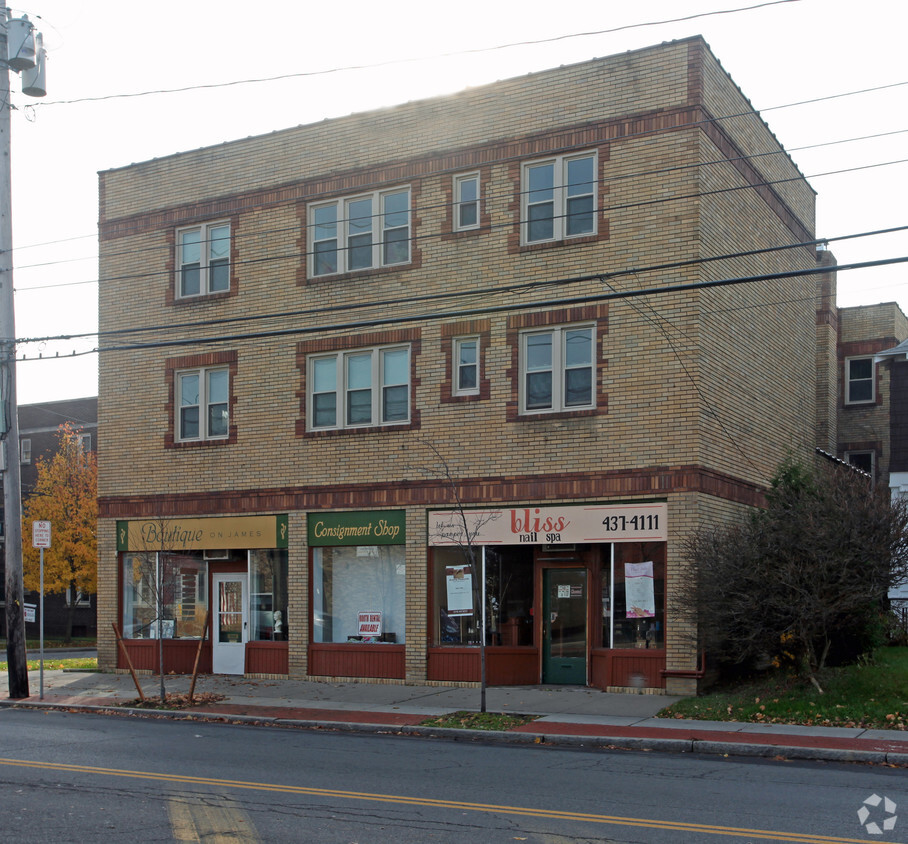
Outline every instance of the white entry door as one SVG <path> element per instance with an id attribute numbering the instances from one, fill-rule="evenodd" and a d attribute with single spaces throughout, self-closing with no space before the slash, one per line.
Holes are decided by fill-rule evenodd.
<path id="1" fill-rule="evenodd" d="M 221 573 L 212 575 L 212 593 L 215 605 L 212 642 L 212 669 L 214 674 L 244 674 L 245 664 L 245 644 L 248 638 L 247 597 L 246 587 L 247 577 L 245 573 Z"/>

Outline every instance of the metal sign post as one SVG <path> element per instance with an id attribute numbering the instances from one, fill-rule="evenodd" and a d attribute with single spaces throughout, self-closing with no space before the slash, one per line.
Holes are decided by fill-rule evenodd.
<path id="1" fill-rule="evenodd" d="M 40 570 L 39 607 L 40 618 L 39 623 L 39 653 L 40 699 L 44 700 L 44 548 L 51 548 L 51 521 L 34 521 L 33 526 L 33 547 L 40 548 Z"/>

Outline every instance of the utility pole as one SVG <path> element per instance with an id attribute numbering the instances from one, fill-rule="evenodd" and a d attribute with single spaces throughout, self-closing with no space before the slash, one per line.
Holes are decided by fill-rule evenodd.
<path id="1" fill-rule="evenodd" d="M 12 262 L 11 137 L 9 70 L 35 70 L 23 83 L 26 93 L 43 96 L 43 54 L 38 65 L 32 26 L 25 18 L 10 22 L 5 0 L 0 0 L 0 437 L 2 441 L 5 529 L 4 534 L 6 623 L 9 696 L 12 700 L 29 697 L 25 632 L 22 544 L 21 470 L 16 387 L 16 351 Z M 12 23 L 17 29 L 15 49 L 10 50 Z"/>

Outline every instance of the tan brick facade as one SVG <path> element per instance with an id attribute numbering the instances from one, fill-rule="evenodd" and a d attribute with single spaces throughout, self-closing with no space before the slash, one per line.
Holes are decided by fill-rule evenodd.
<path id="1" fill-rule="evenodd" d="M 455 504 L 450 482 L 419 471 L 433 460 L 427 442 L 443 456 L 461 502 L 469 508 L 660 500 L 668 502 L 667 597 L 684 574 L 683 539 L 702 524 L 729 521 L 760 502 L 769 477 L 790 449 L 809 456 L 821 429 L 835 441 L 827 394 L 812 388 L 830 347 L 820 352 L 815 278 L 807 276 L 698 288 L 701 283 L 814 268 L 814 193 L 701 39 L 695 38 L 488 85 L 453 96 L 341 118 L 101 173 L 101 323 L 100 424 L 99 655 L 106 670 L 117 664 L 110 623 L 119 621 L 120 591 L 114 523 L 165 514 L 174 518 L 289 513 L 288 674 L 306 677 L 310 658 L 310 550 L 305 542 L 307 512 L 392 509 L 406 510 L 406 627 L 403 681 L 425 682 L 432 638 L 426 512 Z M 391 343 L 409 348 L 409 412 L 406 424 L 313 430 L 310 357 Z M 410 260 L 403 264 L 313 277 L 308 256 L 314 203 L 405 186 L 410 194 Z M 522 331 L 572 323 L 593 327 L 593 408 L 534 414 L 522 410 Z M 595 156 L 596 229 L 587 236 L 527 244 L 522 229 L 524 164 L 583 152 Z M 229 292 L 183 300 L 175 296 L 177 229 L 218 220 L 231 224 Z M 230 369 L 229 436 L 189 443 L 178 441 L 175 371 L 221 365 Z M 695 635 L 666 617 L 665 687 L 671 692 L 693 692 L 698 658 Z M 479 173 L 479 227 L 452 232 L 452 175 Z M 452 338 L 479 337 L 479 389 L 458 397 L 452 387 Z M 823 307 L 834 314 L 834 286 Z M 626 299 L 617 295 L 666 289 Z"/>

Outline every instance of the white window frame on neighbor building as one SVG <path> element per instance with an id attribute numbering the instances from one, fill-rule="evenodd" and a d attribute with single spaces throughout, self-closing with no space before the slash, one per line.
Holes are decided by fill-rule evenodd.
<path id="1" fill-rule="evenodd" d="M 73 591 L 71 586 L 67 588 L 65 595 L 65 602 L 66 606 L 87 607 L 91 607 L 91 602 L 90 595 L 86 595 L 77 590 L 74 604 L 73 605 L 72 595 Z"/>
<path id="2" fill-rule="evenodd" d="M 322 277 L 343 273 L 406 264 L 411 262 L 411 199 L 409 187 L 397 187 L 309 205 L 308 213 L 309 277 Z"/>
<path id="3" fill-rule="evenodd" d="M 227 439 L 229 435 L 230 373 L 228 367 L 220 366 L 180 370 L 175 373 L 175 441 L 186 442 Z M 197 420 L 192 424 L 193 409 Z M 196 379 L 194 390 L 192 380 Z"/>
<path id="4" fill-rule="evenodd" d="M 86 453 L 90 452 L 92 448 L 92 437 L 90 433 L 84 433 L 79 436 L 79 444 L 82 451 Z"/>
<path id="5" fill-rule="evenodd" d="M 454 212 L 453 217 L 453 227 L 455 231 L 464 231 L 478 229 L 480 225 L 480 174 L 476 172 L 454 175 L 453 180 Z"/>
<path id="6" fill-rule="evenodd" d="M 852 457 L 869 457 L 870 461 L 870 468 L 868 474 L 870 474 L 872 478 L 876 478 L 876 453 L 872 450 L 857 450 L 853 451 L 846 451 L 844 455 L 845 462 L 857 468 L 861 468 L 852 462 Z"/>
<path id="7" fill-rule="evenodd" d="M 308 417 L 310 430 L 323 430 L 386 426 L 408 424 L 410 420 L 410 346 L 400 344 L 309 356 L 308 362 Z"/>
<path id="8" fill-rule="evenodd" d="M 876 402 L 876 366 L 872 356 L 845 358 L 845 404 L 869 404 Z M 869 376 L 862 374 L 856 378 L 852 371 L 854 364 L 869 364 L 870 370 Z M 859 394 L 865 392 L 869 385 L 870 396 Z M 857 391 L 858 387 L 863 389 Z"/>
<path id="9" fill-rule="evenodd" d="M 572 324 L 551 328 L 527 330 L 520 334 L 520 412 L 527 415 L 595 409 L 596 395 L 596 329 L 594 323 L 584 324 Z M 585 372 L 588 379 L 588 396 L 581 401 L 570 395 L 569 383 Z M 589 354 L 578 356 L 577 351 L 582 351 L 582 347 L 571 348 L 568 344 L 582 340 Z M 536 398 L 531 397 L 531 382 Z M 546 374 L 548 374 L 548 384 L 546 389 Z"/>
<path id="10" fill-rule="evenodd" d="M 31 438 L 20 438 L 20 464 L 30 464 L 32 457 L 32 447 Z"/>
<path id="11" fill-rule="evenodd" d="M 526 162 L 521 167 L 521 241 L 525 244 L 554 242 L 595 235 L 598 229 L 597 216 L 598 155 L 593 151 Z M 588 177 L 578 181 L 580 168 L 591 170 Z"/>
<path id="12" fill-rule="evenodd" d="M 217 293 L 230 292 L 230 266 L 231 234 L 229 221 L 222 220 L 177 230 L 177 258 L 176 299 L 190 299 Z M 187 290 L 187 280 L 192 278 L 192 273 L 197 273 L 197 283 Z"/>
<path id="13" fill-rule="evenodd" d="M 480 339 L 478 335 L 453 338 L 452 371 L 452 394 L 456 396 L 478 395 L 480 390 Z"/>

